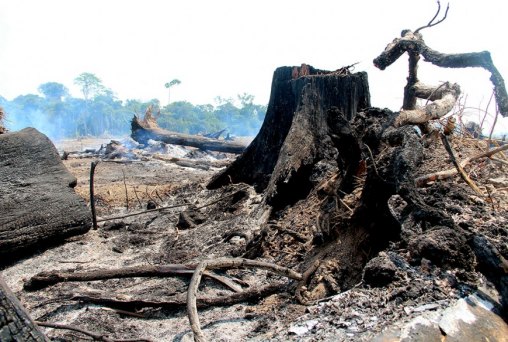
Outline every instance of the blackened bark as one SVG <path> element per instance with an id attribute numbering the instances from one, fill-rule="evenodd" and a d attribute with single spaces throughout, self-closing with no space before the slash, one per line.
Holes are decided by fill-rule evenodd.
<path id="1" fill-rule="evenodd" d="M 246 149 L 247 145 L 241 142 L 212 139 L 202 136 L 184 134 L 170 131 L 163 129 L 152 123 L 152 125 L 145 125 L 143 121 L 136 117 L 134 117 L 131 122 L 131 136 L 137 143 L 145 144 L 150 140 L 160 141 L 169 144 L 181 145 L 199 148 L 203 150 L 217 151 L 221 152 L 239 154 L 243 152 Z"/>
<path id="2" fill-rule="evenodd" d="M 407 52 L 411 55 L 417 54 L 421 54 L 425 60 L 439 67 L 452 68 L 480 67 L 490 72 L 491 76 L 490 79 L 494 87 L 495 98 L 499 108 L 500 113 L 504 116 L 508 116 L 508 96 L 503 77 L 493 63 L 490 53 L 486 51 L 470 53 L 452 54 L 445 54 L 434 50 L 427 46 L 420 33 L 414 33 L 409 30 L 404 30 L 400 38 L 396 39 L 386 47 L 384 51 L 374 60 L 374 65 L 380 69 L 383 70 L 397 60 L 403 53 Z"/>
<path id="3" fill-rule="evenodd" d="M 19 301 L 10 290 L 0 275 L 0 341 L 5 342 L 17 341 L 38 342 L 49 341 L 34 323 Z"/>
<path id="4" fill-rule="evenodd" d="M 26 128 L 19 132 L 0 135 L 0 239 L 0 264 L 15 261 L 17 254 L 43 249 L 68 237 L 87 232 L 90 228 L 91 222 L 91 216 L 84 200 L 75 193 L 73 188 L 76 184 L 76 178 L 65 168 L 55 147 L 48 138 L 33 128 Z"/>
<path id="5" fill-rule="evenodd" d="M 306 196 L 314 185 L 310 179 L 319 160 L 337 161 L 337 151 L 331 138 L 333 134 L 329 126 L 330 109 L 335 108 L 333 116 L 339 113 L 345 120 L 351 120 L 357 112 L 370 106 L 370 99 L 367 74 L 363 72 L 353 74 L 341 72 L 331 72 L 318 70 L 306 65 L 300 67 L 281 67 L 274 72 L 271 96 L 264 122 L 258 135 L 244 153 L 227 169 L 213 178 L 207 187 L 214 188 L 230 183 L 244 182 L 255 185 L 258 191 L 267 190 L 267 199 L 272 205 L 281 206 L 294 202 Z"/>

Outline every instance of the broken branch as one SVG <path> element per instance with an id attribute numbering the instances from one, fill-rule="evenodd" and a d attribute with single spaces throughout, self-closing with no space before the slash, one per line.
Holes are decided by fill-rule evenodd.
<path id="1" fill-rule="evenodd" d="M 452 148 L 445 134 L 441 134 L 441 138 L 445 148 L 449 155 L 452 162 L 457 170 L 457 171 L 465 182 L 479 195 L 483 197 L 483 193 L 481 191 L 465 172 L 460 164 L 457 160 L 455 156 Z"/>
<path id="2" fill-rule="evenodd" d="M 452 168 L 454 169 L 450 169 L 429 174 L 416 178 L 415 181 L 417 187 L 421 187 L 428 183 L 428 182 L 445 179 L 452 177 L 457 174 L 457 168 Z M 469 164 L 471 162 L 478 159 L 483 158 L 489 158 L 495 154 L 503 151 L 508 150 L 508 144 L 503 146 L 499 147 L 479 154 L 465 159 L 459 164 L 462 168 Z"/>
<path id="3" fill-rule="evenodd" d="M 302 280 L 303 276 L 299 273 L 287 268 L 274 264 L 266 262 L 239 258 L 221 258 L 214 260 L 205 260 L 199 263 L 195 270 L 194 274 L 189 285 L 187 293 L 187 307 L 189 319 L 194 336 L 194 340 L 197 342 L 204 342 L 205 340 L 204 335 L 200 327 L 199 318 L 197 312 L 196 302 L 197 290 L 203 274 L 206 269 L 227 268 L 238 268 L 248 266 L 268 270 L 291 279 Z"/>
<path id="4" fill-rule="evenodd" d="M 186 295 L 182 296 L 175 296 L 175 298 L 163 301 L 157 300 L 136 299 L 116 298 L 110 296 L 94 293 L 86 293 L 82 294 L 77 294 L 68 299 L 92 304 L 103 305 L 108 307 L 129 309 L 136 308 L 144 308 L 148 307 L 168 309 L 171 310 L 183 308 L 187 305 Z M 242 302 L 258 300 L 280 291 L 283 286 L 280 282 L 260 287 L 252 287 L 238 293 L 233 293 L 227 296 L 213 297 L 198 297 L 196 303 L 198 308 L 203 308 L 223 306 L 228 306 Z"/>
<path id="5" fill-rule="evenodd" d="M 116 339 L 110 338 L 106 336 L 92 332 L 70 325 L 61 324 L 37 321 L 35 323 L 40 326 L 45 327 L 56 329 L 61 329 L 75 331 L 91 337 L 96 341 L 111 342 L 153 342 L 152 340 L 146 339 Z"/>
<path id="6" fill-rule="evenodd" d="M 92 281 L 136 277 L 165 277 L 177 275 L 184 275 L 189 276 L 193 274 L 195 265 L 171 264 L 159 266 L 147 265 L 129 267 L 118 269 L 106 269 L 84 272 L 61 272 L 55 271 L 38 273 L 27 281 L 24 285 L 24 288 L 29 291 L 38 290 L 61 282 L 78 281 Z M 217 275 L 212 272 L 205 272 L 205 276 L 222 284 L 236 292 L 242 292 L 241 287 L 225 277 Z"/>

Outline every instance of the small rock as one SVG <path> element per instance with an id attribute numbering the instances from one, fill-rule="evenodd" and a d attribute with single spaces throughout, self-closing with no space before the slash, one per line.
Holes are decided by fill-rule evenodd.
<path id="1" fill-rule="evenodd" d="M 439 324 L 440 329 L 447 335 L 447 341 L 505 341 L 508 334 L 508 326 L 501 317 L 488 310 L 489 306 L 480 301 L 473 295 L 459 300 L 454 306 L 447 308 L 444 312 Z"/>
<path id="2" fill-rule="evenodd" d="M 394 280 L 396 276 L 396 272 L 397 268 L 390 258 L 384 253 L 380 253 L 378 256 L 370 260 L 364 268 L 363 280 L 369 285 L 375 287 L 381 287 L 386 285 L 390 283 Z"/>
<path id="3" fill-rule="evenodd" d="M 457 267 L 467 270 L 472 270 L 474 263 L 474 255 L 471 249 L 468 245 L 463 231 L 458 230 L 445 227 L 436 227 L 435 229 L 427 231 L 418 237 L 410 243 L 409 248 L 412 257 L 416 262 L 424 258 L 429 260 L 437 266 L 454 268 Z"/>

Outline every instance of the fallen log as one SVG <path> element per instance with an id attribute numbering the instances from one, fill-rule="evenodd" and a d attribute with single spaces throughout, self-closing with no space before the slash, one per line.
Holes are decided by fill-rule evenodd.
<path id="1" fill-rule="evenodd" d="M 203 150 L 208 150 L 228 153 L 241 154 L 246 149 L 247 145 L 244 143 L 237 141 L 218 140 L 201 136 L 185 134 L 166 130 L 159 127 L 155 119 L 149 111 L 147 111 L 143 120 L 135 116 L 134 116 L 131 122 L 131 137 L 140 144 L 147 144 L 149 139 L 163 142 L 168 144 L 181 145 L 199 148 Z"/>
<path id="2" fill-rule="evenodd" d="M 0 275 L 0 341 L 17 341 L 40 342 L 44 342 L 49 341 L 30 317 L 19 301 L 8 287 Z"/>
<path id="3" fill-rule="evenodd" d="M 0 193 L 0 264 L 16 261 L 16 255 L 46 248 L 66 238 L 87 232 L 91 225 L 91 216 L 84 200 L 77 195 L 73 189 L 77 182 L 75 177 L 65 168 L 55 147 L 47 137 L 33 128 L 27 128 L 17 132 L 0 134 L 0 183 L 2 187 Z"/>

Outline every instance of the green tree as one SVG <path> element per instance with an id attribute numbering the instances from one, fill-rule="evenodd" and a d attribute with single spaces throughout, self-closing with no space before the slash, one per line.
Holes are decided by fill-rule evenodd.
<path id="1" fill-rule="evenodd" d="M 84 72 L 74 79 L 74 83 L 79 86 L 82 92 L 84 99 L 88 101 L 89 99 L 101 94 L 105 92 L 106 89 L 99 78 L 95 74 Z"/>
<path id="2" fill-rule="evenodd" d="M 62 101 L 62 98 L 68 96 L 68 89 L 62 84 L 55 82 L 49 82 L 42 84 L 38 87 L 38 91 L 49 101 L 59 102 Z"/>
<path id="3" fill-rule="evenodd" d="M 173 79 L 172 81 L 165 83 L 165 86 L 168 90 L 168 106 L 170 103 L 170 99 L 171 87 L 181 84 L 181 81 L 177 79 Z"/>

